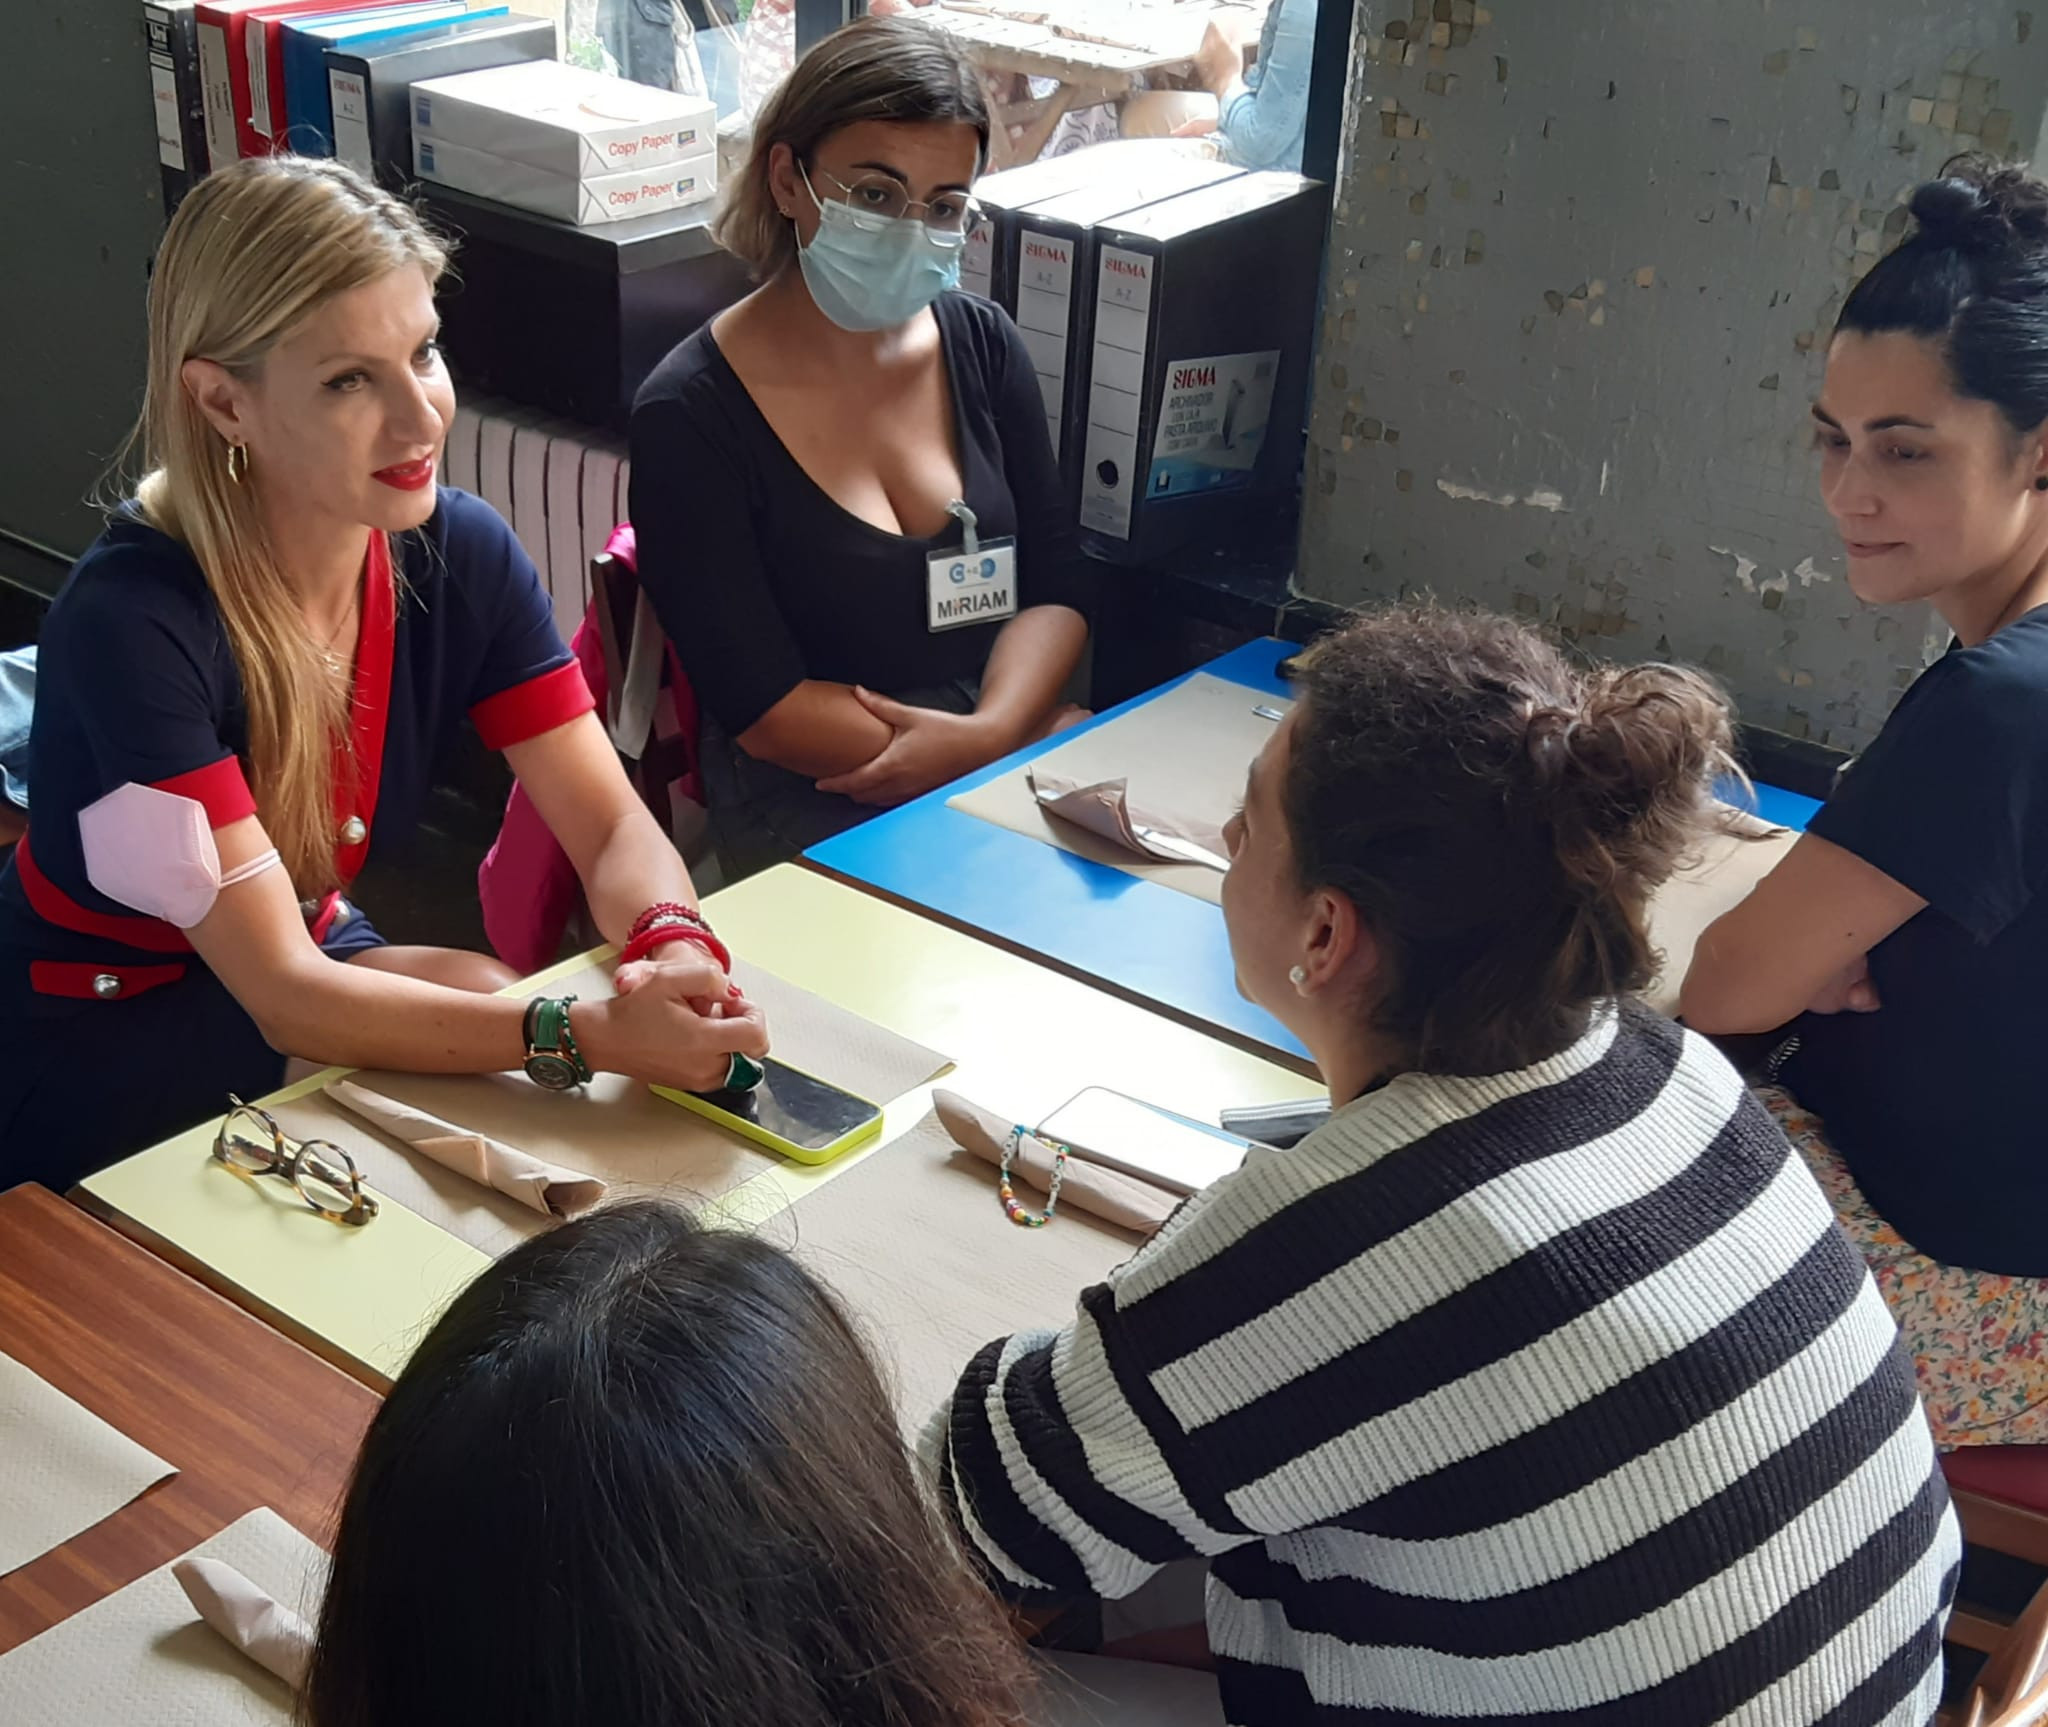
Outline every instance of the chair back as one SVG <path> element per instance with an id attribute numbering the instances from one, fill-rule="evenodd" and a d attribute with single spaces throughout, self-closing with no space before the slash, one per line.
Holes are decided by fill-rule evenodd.
<path id="1" fill-rule="evenodd" d="M 690 857 L 704 830 L 704 791 L 698 764 L 699 718 L 694 693 L 661 632 L 660 625 L 627 557 L 619 554 L 622 533 L 590 561 L 592 608 L 597 623 L 607 682 L 606 724 L 631 784 L 663 828 Z"/>
<path id="2" fill-rule="evenodd" d="M 1985 1664 L 1969 1696 L 1962 1717 L 1962 1727 L 2032 1727 L 2048 1719 L 2048 1584 L 2044 1584 Z"/>

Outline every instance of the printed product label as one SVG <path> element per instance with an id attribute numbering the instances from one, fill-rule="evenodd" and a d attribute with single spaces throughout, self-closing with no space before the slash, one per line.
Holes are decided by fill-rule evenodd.
<path id="1" fill-rule="evenodd" d="M 1170 362 L 1163 380 L 1146 494 L 1155 500 L 1247 488 L 1267 431 L 1280 353 L 1275 350 Z"/>

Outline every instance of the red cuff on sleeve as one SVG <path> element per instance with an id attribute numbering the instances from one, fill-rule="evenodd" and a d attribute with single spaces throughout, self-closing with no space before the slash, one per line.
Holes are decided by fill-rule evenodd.
<path id="1" fill-rule="evenodd" d="M 257 806 L 236 756 L 228 755 L 210 765 L 152 783 L 154 788 L 198 801 L 206 810 L 210 828 L 219 829 L 257 813 Z"/>
<path id="2" fill-rule="evenodd" d="M 502 751 L 552 730 L 592 710 L 596 705 L 579 664 L 573 659 L 552 670 L 486 698 L 470 709 L 470 716 L 484 744 L 493 751 Z"/>

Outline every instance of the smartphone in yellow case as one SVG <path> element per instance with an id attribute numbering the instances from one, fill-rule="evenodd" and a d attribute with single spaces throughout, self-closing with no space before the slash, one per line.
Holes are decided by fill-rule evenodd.
<path id="1" fill-rule="evenodd" d="M 777 1153 L 810 1164 L 824 1164 L 880 1133 L 883 1113 L 878 1105 L 767 1056 L 759 1060 L 765 1075 L 760 1085 L 749 1091 L 687 1092 L 660 1086 L 650 1087 L 656 1094 L 705 1117 Z"/>

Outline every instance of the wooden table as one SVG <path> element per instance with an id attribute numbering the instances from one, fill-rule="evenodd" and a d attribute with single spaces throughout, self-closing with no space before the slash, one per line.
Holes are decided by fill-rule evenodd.
<path id="1" fill-rule="evenodd" d="M 316 1541 L 327 1544 L 356 1450 L 379 1400 L 357 1383 L 41 1187 L 26 1185 L 0 1195 L 0 1349 L 180 1471 L 82 1534 L 0 1579 L 0 1652 L 4 1652 L 178 1556 L 254 1508 L 267 1505 Z"/>
<path id="2" fill-rule="evenodd" d="M 992 108 L 991 168 L 1035 161 L 1065 114 L 1125 99 L 1142 78 L 1148 86 L 1189 76 L 1207 22 L 1224 13 L 1245 17 L 1254 37 L 1264 7 L 1190 0 L 1184 3 L 1119 9 L 1110 28 L 1100 9 L 1050 4 L 1005 6 L 1001 0 L 940 1 L 915 15 L 951 36 L 972 64 L 985 74 L 1057 80 L 1058 88 L 1048 97 L 1012 103 L 997 101 Z"/>

